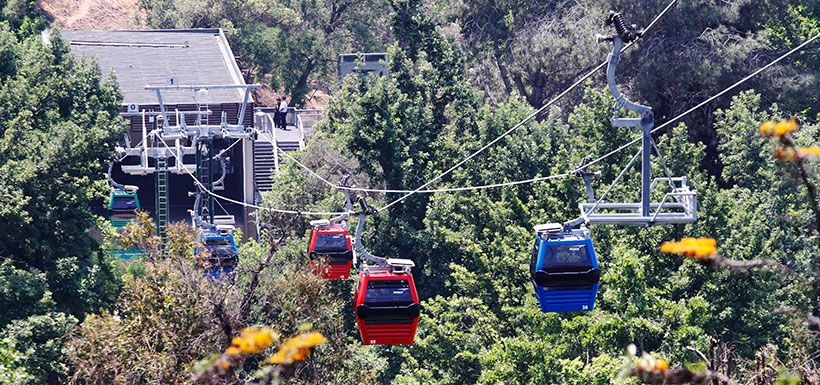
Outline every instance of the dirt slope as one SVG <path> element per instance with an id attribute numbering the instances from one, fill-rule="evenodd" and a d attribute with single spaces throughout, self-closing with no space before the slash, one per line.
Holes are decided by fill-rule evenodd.
<path id="1" fill-rule="evenodd" d="M 68 30 L 106 30 L 143 29 L 147 28 L 144 22 L 145 16 L 137 9 L 137 0 L 38 0 L 39 7 L 50 20 L 55 21 L 60 28 Z M 307 95 L 305 108 L 317 108 L 321 109 L 326 106 L 329 95 L 321 90 L 314 90 Z M 278 94 L 267 87 L 255 93 L 255 98 L 258 104 L 274 106 Z"/>
<path id="2" fill-rule="evenodd" d="M 63 29 L 107 30 L 144 28 L 141 22 L 143 18 L 137 11 L 137 0 L 38 0 L 39 6 L 49 18 L 55 21 Z"/>

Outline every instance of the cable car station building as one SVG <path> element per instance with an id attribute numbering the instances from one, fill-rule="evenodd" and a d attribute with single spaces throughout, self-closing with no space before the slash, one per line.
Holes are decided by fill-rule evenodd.
<path id="1" fill-rule="evenodd" d="M 152 131 L 172 127 L 234 127 L 254 127 L 254 102 L 222 29 L 191 29 L 186 30 L 76 31 L 63 31 L 62 35 L 69 43 L 75 56 L 95 58 L 104 74 L 113 73 L 124 96 L 120 111 L 128 123 L 128 132 L 124 140 L 127 154 L 112 169 L 112 179 L 123 184 L 137 186 L 142 209 L 157 217 L 164 216 L 166 222 L 190 221 L 195 199 L 189 194 L 198 190 L 191 175 L 210 175 L 217 179 L 224 173 L 223 180 L 211 180 L 214 192 L 239 202 L 254 203 L 253 143 L 239 135 L 211 135 L 209 143 L 211 155 L 218 154 L 217 161 L 202 162 L 190 137 L 181 136 L 177 139 L 164 134 L 164 144 L 149 135 Z M 236 226 L 243 227 L 247 224 L 249 211 L 240 205 L 227 202 L 216 202 L 215 213 L 232 215 Z M 165 161 L 137 154 L 151 153 L 152 149 L 172 152 L 175 156 L 167 158 L 167 164 L 156 164 Z M 212 168 L 208 174 L 203 174 L 200 168 Z"/>

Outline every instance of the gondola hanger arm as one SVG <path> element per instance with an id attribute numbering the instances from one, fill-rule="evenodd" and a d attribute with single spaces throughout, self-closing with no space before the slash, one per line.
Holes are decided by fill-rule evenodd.
<path id="1" fill-rule="evenodd" d="M 357 224 L 355 236 L 354 250 L 361 255 L 364 260 L 371 262 L 378 266 L 388 266 L 388 262 L 386 258 L 376 256 L 367 251 L 363 244 L 361 237 L 367 214 L 372 214 L 376 212 L 372 207 L 368 205 L 364 197 L 359 197 L 358 201 L 362 210 L 357 213 L 359 219 Z"/>

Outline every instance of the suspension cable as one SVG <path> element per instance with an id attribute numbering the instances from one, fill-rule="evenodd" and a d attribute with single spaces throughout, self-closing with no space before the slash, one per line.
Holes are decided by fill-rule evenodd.
<path id="1" fill-rule="evenodd" d="M 542 177 L 539 177 L 522 180 L 474 186 L 457 187 L 419 190 L 415 193 L 424 193 L 429 194 L 436 193 L 469 191 L 511 186 L 531 183 L 561 178 L 570 176 L 570 172 Z M 327 180 L 311 169 L 300 162 L 294 157 L 284 150 L 279 147 L 272 139 L 267 140 L 274 146 L 275 150 L 278 150 L 290 160 L 334 189 L 348 191 L 382 193 L 407 193 L 415 191 L 413 190 L 361 188 L 337 185 Z"/>
<path id="2" fill-rule="evenodd" d="M 230 145 L 215 155 L 214 154 L 214 158 L 220 158 L 223 154 L 227 152 L 237 144 L 243 140 L 242 138 L 238 138 Z"/>
<path id="3" fill-rule="evenodd" d="M 410 196 L 417 193 L 427 193 L 469 191 L 525 184 L 572 176 L 575 172 L 594 164 L 598 163 L 638 142 L 642 138 L 636 138 L 580 167 L 574 168 L 570 171 L 565 173 L 516 181 L 477 186 L 445 188 L 440 189 L 424 190 L 423 188 L 451 172 L 522 125 L 545 108 L 570 91 L 593 73 L 603 67 L 607 63 L 603 63 L 556 97 L 503 134 L 446 171 L 435 178 L 414 190 L 391 190 L 358 188 L 338 186 L 324 179 L 271 142 L 277 150 L 281 151 L 290 159 L 330 186 L 339 189 L 351 191 L 378 192 L 384 193 L 393 192 L 407 194 L 376 211 L 382 211 Z M 702 102 L 656 127 L 651 131 L 654 133 L 668 126 L 710 102 L 734 89 L 786 58 L 797 52 L 820 37 L 820 32 L 764 66 Z M 325 216 L 346 214 L 343 212 L 317 212 L 279 209 L 255 205 L 239 201 L 208 191 L 200 181 L 186 168 L 186 173 L 193 178 L 194 182 L 214 198 L 223 200 L 246 207 L 280 213 L 302 215 Z M 159 135 L 157 136 L 166 148 L 171 149 L 165 141 Z M 656 19 L 663 15 L 675 2 L 674 0 Z M 622 49 L 629 48 L 634 42 L 627 45 Z M 176 156 L 172 151 L 172 156 L 180 161 Z"/>
<path id="4" fill-rule="evenodd" d="M 208 190 L 204 184 L 189 170 L 187 168 L 183 167 L 186 173 L 193 179 L 194 183 L 208 194 L 216 199 L 219 199 L 242 206 L 256 209 L 266 211 L 287 214 L 304 215 L 313 216 L 332 216 L 345 214 L 345 212 L 319 212 L 295 210 L 280 209 L 256 205 L 229 198 Z M 172 150 L 171 148 L 160 135 L 155 135 L 167 149 Z M 172 157 L 175 158 L 178 163 L 183 161 L 171 150 Z"/>
<path id="5" fill-rule="evenodd" d="M 660 125 L 654 128 L 651 132 L 654 133 L 666 127 L 679 120 L 683 117 L 696 110 L 737 87 L 789 56 L 798 51 L 815 40 L 820 36 L 820 32 L 804 42 L 800 44 L 761 68 L 743 78 L 732 85 L 691 108 Z M 597 163 L 641 140 L 641 136 L 627 143 L 588 163 L 587 166 Z"/>
<path id="6" fill-rule="evenodd" d="M 571 91 L 592 75 L 608 64 L 608 59 L 583 76 L 565 90 L 512 127 L 459 162 L 409 193 L 406 194 L 378 209 L 379 212 L 384 210 L 400 202 L 421 190 L 455 170 L 488 148 L 492 146 L 539 114 L 558 100 Z M 672 0 L 655 18 L 644 31 L 644 34 L 675 4 L 677 0 Z M 622 47 L 621 52 L 632 46 L 639 38 Z"/>

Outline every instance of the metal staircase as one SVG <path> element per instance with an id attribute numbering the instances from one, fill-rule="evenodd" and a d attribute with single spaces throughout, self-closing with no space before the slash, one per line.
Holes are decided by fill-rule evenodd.
<path id="1" fill-rule="evenodd" d="M 300 149 L 300 145 L 298 141 L 278 141 L 278 147 L 283 150 L 283 151 L 288 152 L 296 151 Z M 280 160 L 280 164 L 284 164 L 286 160 Z"/>
<path id="2" fill-rule="evenodd" d="M 254 180 L 258 191 L 270 191 L 272 187 L 273 182 L 272 178 L 275 167 L 275 162 L 273 151 L 273 145 L 266 141 L 256 140 L 253 145 L 254 171 Z"/>
<path id="3" fill-rule="evenodd" d="M 270 191 L 272 187 L 273 183 L 272 179 L 277 169 L 277 159 L 274 155 L 274 149 L 272 144 L 265 140 L 256 140 L 254 144 L 253 152 L 254 156 L 254 179 L 258 191 Z M 278 141 L 278 147 L 286 152 L 296 151 L 300 149 L 300 145 L 298 141 Z M 287 159 L 279 155 L 278 160 L 278 165 L 286 164 Z"/>

